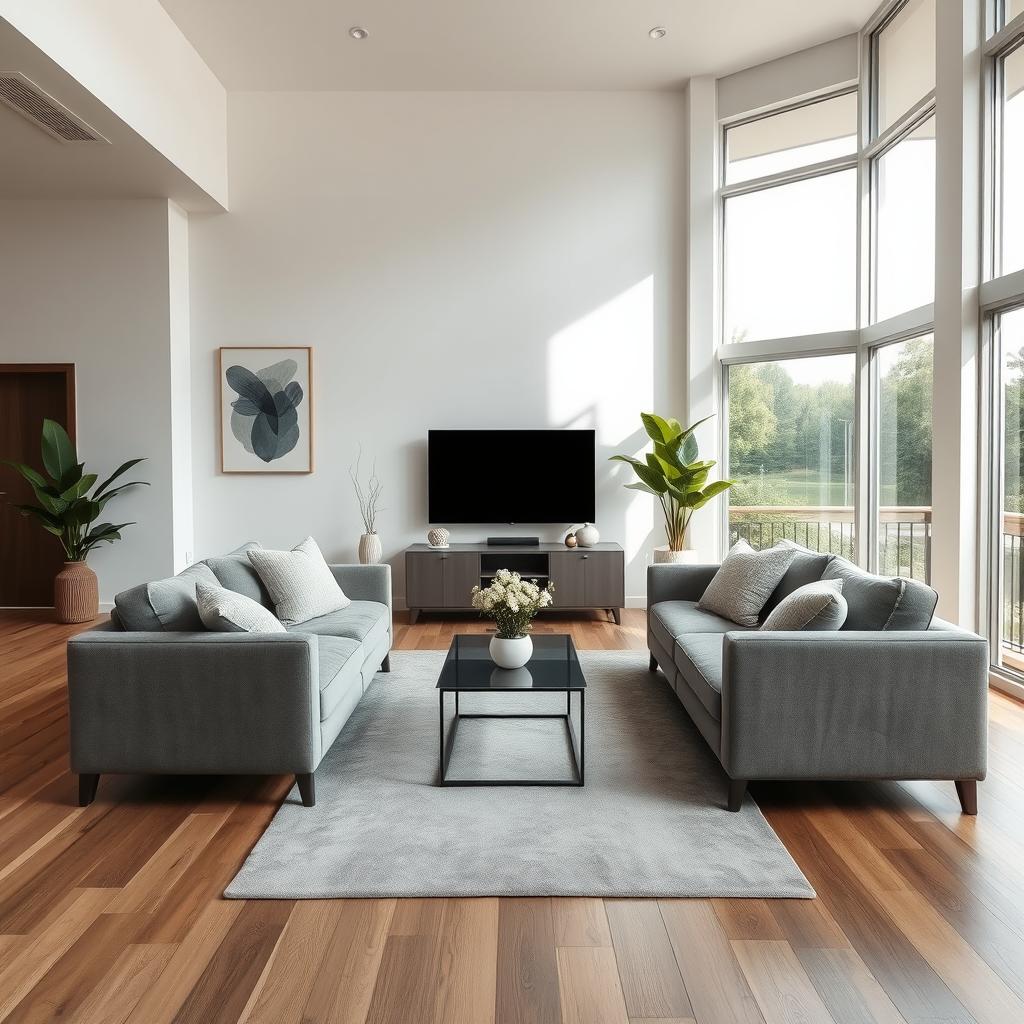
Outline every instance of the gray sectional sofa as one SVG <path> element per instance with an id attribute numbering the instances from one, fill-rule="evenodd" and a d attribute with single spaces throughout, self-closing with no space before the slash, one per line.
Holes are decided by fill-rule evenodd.
<path id="1" fill-rule="evenodd" d="M 393 634 L 390 565 L 334 565 L 330 568 L 352 604 L 342 610 L 290 627 L 283 633 L 206 632 L 194 616 L 173 580 L 138 587 L 118 596 L 110 622 L 76 636 L 68 643 L 68 671 L 71 767 L 79 776 L 80 804 L 92 801 L 102 773 L 209 774 L 295 774 L 304 805 L 315 803 L 313 774 L 379 670 L 387 672 Z M 189 570 L 192 576 L 211 571 L 221 585 L 273 606 L 242 549 Z M 123 629 L 126 621 L 148 628 Z"/>
<path id="2" fill-rule="evenodd" d="M 986 775 L 988 644 L 982 637 L 934 618 L 926 628 L 782 632 L 745 628 L 696 606 L 719 567 L 715 565 L 653 565 L 648 569 L 648 639 L 651 671 L 662 670 L 678 698 L 730 777 L 729 809 L 738 811 L 750 780 L 938 779 L 955 781 L 964 813 L 976 814 L 977 782 Z M 785 595 L 821 575 L 827 556 L 797 557 L 766 607 L 765 614 Z"/>

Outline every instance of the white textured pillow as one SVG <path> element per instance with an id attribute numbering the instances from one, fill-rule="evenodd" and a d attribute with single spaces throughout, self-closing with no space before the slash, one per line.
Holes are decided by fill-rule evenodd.
<path id="1" fill-rule="evenodd" d="M 760 613 L 782 579 L 797 553 L 796 549 L 779 545 L 757 552 L 742 538 L 734 544 L 697 604 L 697 608 L 713 612 L 741 625 L 756 627 Z"/>
<path id="2" fill-rule="evenodd" d="M 279 620 L 287 625 L 293 625 L 346 607 L 352 602 L 342 591 L 314 539 L 310 537 L 290 551 L 276 551 L 264 549 L 250 549 L 246 554 L 268 590 Z"/>
<path id="3" fill-rule="evenodd" d="M 806 584 L 785 597 L 771 612 L 760 628 L 767 631 L 806 630 L 839 630 L 847 617 L 847 603 L 842 595 L 843 581 L 839 579 L 828 579 Z"/>
<path id="4" fill-rule="evenodd" d="M 269 610 L 247 596 L 221 587 L 200 582 L 196 584 L 197 603 L 200 619 L 207 630 L 218 632 L 242 632 L 259 633 L 286 632 L 285 627 Z"/>

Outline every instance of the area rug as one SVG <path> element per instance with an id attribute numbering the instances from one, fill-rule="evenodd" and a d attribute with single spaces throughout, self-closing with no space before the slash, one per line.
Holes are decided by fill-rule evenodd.
<path id="1" fill-rule="evenodd" d="M 815 893 L 749 795 L 739 813 L 726 811 L 727 779 L 661 674 L 648 673 L 646 652 L 579 652 L 587 683 L 584 788 L 442 788 L 436 785 L 439 758 L 437 678 L 445 655 L 439 652 L 393 652 L 391 674 L 378 674 L 316 773 L 317 806 L 304 809 L 294 788 L 224 894 L 232 899 L 424 896 L 813 897 Z M 570 747 L 560 720 L 507 721 L 469 718 L 460 724 L 448 775 L 453 778 L 571 778 Z M 463 694 L 461 712 L 563 711 L 565 694 Z"/>

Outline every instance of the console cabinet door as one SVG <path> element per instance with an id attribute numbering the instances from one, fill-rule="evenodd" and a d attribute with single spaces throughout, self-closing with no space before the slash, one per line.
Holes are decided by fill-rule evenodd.
<path id="1" fill-rule="evenodd" d="M 434 552 L 408 552 L 406 556 L 406 603 L 409 608 L 439 608 L 444 606 L 443 566 L 442 554 Z"/>
<path id="2" fill-rule="evenodd" d="M 455 609 L 466 609 L 471 607 L 471 593 L 472 587 L 480 584 L 480 562 L 479 555 L 475 553 L 442 553 L 444 569 L 443 576 L 443 607 Z"/>
<path id="3" fill-rule="evenodd" d="M 623 557 L 620 552 L 586 552 L 585 591 L 585 603 L 587 607 L 604 608 L 618 608 L 624 606 L 624 566 Z"/>
<path id="4" fill-rule="evenodd" d="M 554 607 L 578 608 L 586 606 L 586 591 L 585 576 L 587 564 L 585 553 L 577 550 L 567 550 L 563 552 L 555 552 L 550 555 L 550 576 L 555 585 L 554 600 Z"/>

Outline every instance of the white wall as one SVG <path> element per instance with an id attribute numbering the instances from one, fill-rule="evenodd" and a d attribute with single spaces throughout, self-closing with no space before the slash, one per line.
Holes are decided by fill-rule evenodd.
<path id="1" fill-rule="evenodd" d="M 621 541 L 627 548 L 627 595 L 641 597 L 649 548 L 664 541 L 649 498 L 621 488 L 627 474 L 603 461 L 610 453 L 643 448 L 637 413 L 648 408 L 682 414 L 685 391 L 685 107 L 681 94 L 242 93 L 229 96 L 230 215 L 191 217 L 191 320 L 196 558 L 219 552 L 252 537 L 278 547 L 315 534 L 329 558 L 354 559 L 360 524 L 347 473 L 360 441 L 385 484 L 381 530 L 387 558 L 394 559 L 399 600 L 405 589 L 398 552 L 426 531 L 425 438 L 429 427 L 594 426 L 598 433 L 598 524 L 605 539 Z M 315 348 L 316 472 L 309 476 L 233 476 L 219 474 L 215 359 L 218 345 L 310 344 Z M 462 528 L 454 539 L 477 540 L 492 529 Z"/>
<path id="2" fill-rule="evenodd" d="M 74 362 L 76 371 L 78 451 L 88 470 L 107 474 L 129 458 L 144 456 L 149 460 L 135 471 L 153 486 L 130 491 L 110 503 L 105 513 L 114 522 L 137 521 L 125 529 L 122 542 L 101 546 L 89 560 L 99 575 L 101 600 L 108 603 L 116 592 L 147 579 L 167 575 L 173 570 L 171 455 L 168 230 L 167 200 L 131 201 L 1 201 L 0 210 L 0 362 Z"/>

